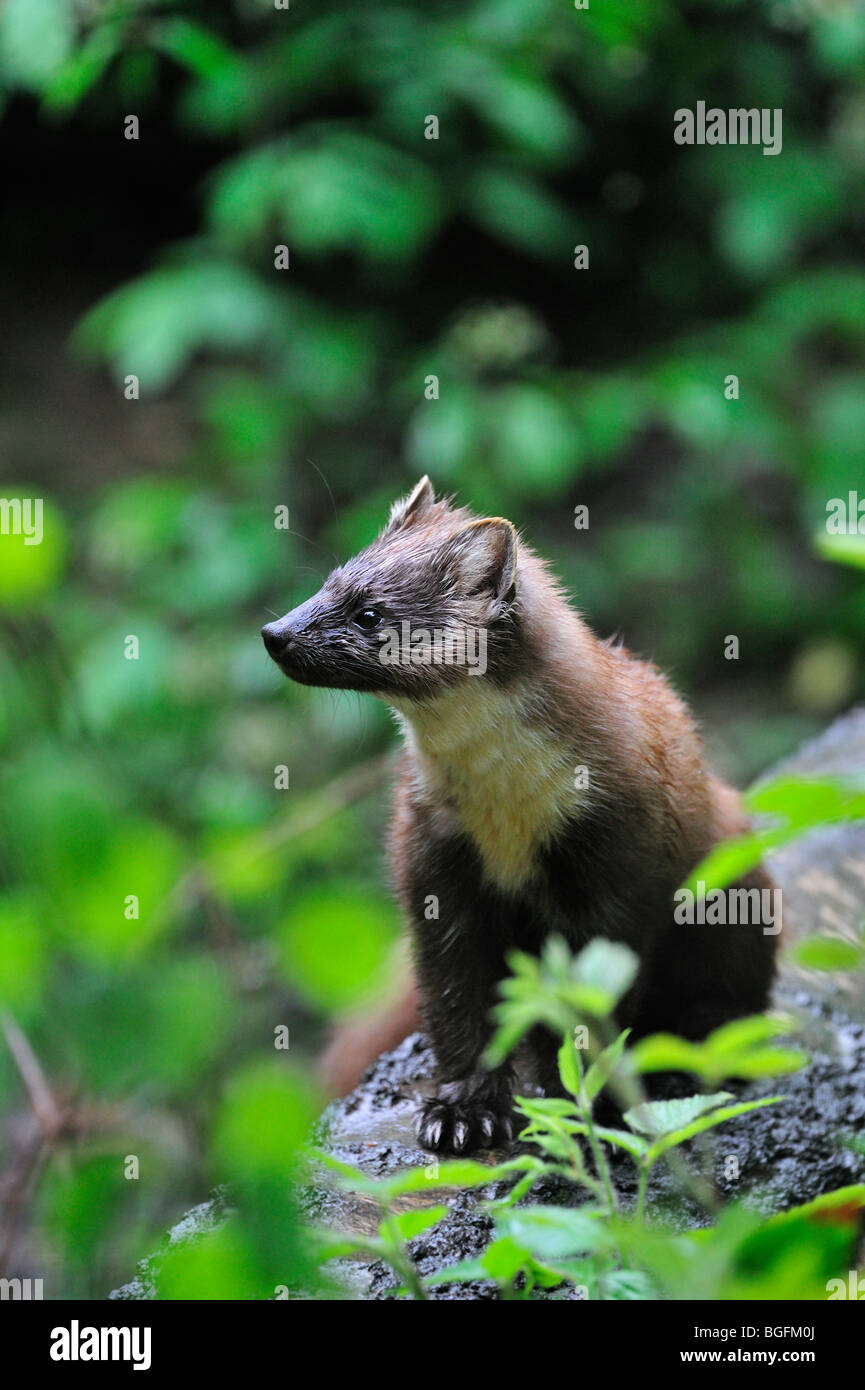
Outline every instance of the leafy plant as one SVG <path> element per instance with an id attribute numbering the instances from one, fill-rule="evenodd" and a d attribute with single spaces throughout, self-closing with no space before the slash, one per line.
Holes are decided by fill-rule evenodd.
<path id="1" fill-rule="evenodd" d="M 497 1008 L 498 1028 L 487 1055 L 500 1058 L 528 1028 L 554 1019 L 560 1030 L 559 1075 L 567 1096 L 517 1097 L 516 1108 L 526 1121 L 519 1139 L 537 1150 L 497 1166 L 461 1161 L 438 1166 L 434 1186 L 477 1187 L 508 1179 L 508 1194 L 483 1204 L 494 1220 L 494 1236 L 482 1255 L 438 1272 L 425 1285 L 492 1279 L 503 1298 L 530 1298 L 534 1290 L 572 1283 L 593 1297 L 651 1297 L 652 1282 L 645 1270 L 633 1265 L 617 1241 L 623 1210 L 606 1149 L 620 1149 L 635 1162 L 638 1180 L 636 1201 L 631 1218 L 635 1229 L 646 1229 L 648 1181 L 655 1164 L 681 1146 L 730 1120 L 779 1102 L 780 1096 L 737 1102 L 729 1091 L 652 1101 L 642 1095 L 636 1078 L 659 1059 L 692 1060 L 704 1076 L 719 1069 L 744 1070 L 751 1076 L 770 1076 L 803 1064 L 804 1056 L 760 1045 L 781 1026 L 758 1017 L 717 1031 L 701 1048 L 670 1036 L 647 1040 L 648 1053 L 627 1049 L 628 1029 L 604 1046 L 592 1045 L 595 1029 L 606 1023 L 635 976 L 636 958 L 625 947 L 596 940 L 573 957 L 561 940 L 552 939 L 539 959 L 514 954 L 514 974 L 501 984 L 503 1001 Z M 369 1179 L 343 1164 L 325 1158 L 349 1186 L 376 1200 L 382 1212 L 377 1238 L 322 1236 L 322 1259 L 358 1250 L 386 1262 L 399 1277 L 401 1291 L 424 1298 L 424 1288 L 413 1268 L 406 1242 L 438 1221 L 448 1209 L 440 1204 L 398 1216 L 392 1210 L 396 1198 L 429 1189 L 432 1181 L 424 1169 L 387 1180 Z M 576 1209 L 526 1205 L 525 1198 L 538 1180 L 555 1175 L 588 1190 L 590 1201 Z M 597 1123 L 594 1104 L 607 1086 L 638 1097 L 623 1114 L 624 1129 Z M 673 1172 L 692 1196 L 705 1194 L 680 1165 Z M 585 1039 L 592 1059 L 587 1067 L 576 1038 Z"/>

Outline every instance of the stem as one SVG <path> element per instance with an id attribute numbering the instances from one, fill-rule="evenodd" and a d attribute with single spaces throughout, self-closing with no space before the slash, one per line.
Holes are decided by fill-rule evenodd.
<path id="1" fill-rule="evenodd" d="M 664 1155 L 671 1173 L 684 1191 L 711 1216 L 717 1216 L 720 1204 L 713 1186 L 690 1172 L 678 1153 L 670 1148 Z M 612 1078 L 612 1089 L 623 1109 L 648 1101 L 648 1096 L 640 1077 L 626 1072 Z M 609 1045 L 617 1036 L 608 1019 L 600 1019 L 598 1023 L 598 1029 L 605 1045 Z M 694 1077 L 695 1087 L 699 1087 L 699 1079 Z"/>
<path id="2" fill-rule="evenodd" d="M 602 1150 L 601 1144 L 596 1133 L 590 1105 L 585 1110 L 585 1121 L 589 1140 L 598 1173 L 604 1188 L 611 1214 L 618 1210 L 616 1198 L 607 1162 Z"/>
<path id="3" fill-rule="evenodd" d="M 595 1162 L 597 1172 L 604 1189 L 611 1214 L 618 1210 L 616 1198 L 608 1165 L 595 1129 L 592 1103 L 585 1095 L 584 1083 L 585 1073 L 582 1059 L 577 1050 L 576 1055 L 580 1078 L 580 1095 L 578 1101 L 579 1108 L 584 1116 L 589 1142 Z"/>
<path id="4" fill-rule="evenodd" d="M 648 1180 L 650 1168 L 642 1162 L 639 1166 L 639 1178 L 638 1197 L 636 1211 L 636 1217 L 638 1222 L 642 1224 L 645 1218 L 645 1210 Z"/>
<path id="5" fill-rule="evenodd" d="M 665 1151 L 663 1156 L 671 1172 L 681 1186 L 692 1198 L 701 1207 L 711 1216 L 716 1217 L 721 1206 L 713 1186 L 700 1177 L 692 1174 L 674 1147 Z"/>
<path id="6" fill-rule="evenodd" d="M 390 1248 L 389 1261 L 393 1269 L 400 1277 L 414 1299 L 420 1301 L 428 1301 L 428 1297 L 391 1213 L 384 1211 L 380 1230 L 382 1236 Z"/>

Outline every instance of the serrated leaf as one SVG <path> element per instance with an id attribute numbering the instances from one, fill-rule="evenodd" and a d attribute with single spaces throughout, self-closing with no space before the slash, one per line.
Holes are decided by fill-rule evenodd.
<path id="1" fill-rule="evenodd" d="M 623 1117 L 632 1128 L 652 1138 L 678 1131 L 706 1112 L 733 1098 L 730 1092 L 722 1091 L 709 1095 L 695 1095 L 688 1097 L 644 1102 L 626 1111 Z"/>
<path id="2" fill-rule="evenodd" d="M 770 1097 L 754 1101 L 742 1103 L 717 1110 L 696 1120 L 675 1133 L 667 1134 L 658 1139 L 649 1149 L 645 1161 L 650 1166 L 666 1151 L 728 1120 L 772 1104 L 780 1103 L 785 1097 Z"/>
<path id="3" fill-rule="evenodd" d="M 537 1205 L 511 1208 L 497 1214 L 496 1221 L 497 1228 L 523 1250 L 542 1260 L 573 1255 L 593 1253 L 606 1244 L 606 1235 L 603 1223 L 599 1221 L 597 1212 L 593 1215 L 584 1208 L 561 1208 Z"/>

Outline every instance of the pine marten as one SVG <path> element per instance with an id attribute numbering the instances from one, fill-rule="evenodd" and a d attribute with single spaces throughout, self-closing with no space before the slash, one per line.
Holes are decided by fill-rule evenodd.
<path id="1" fill-rule="evenodd" d="M 513 1135 L 513 1063 L 486 1070 L 481 1057 L 492 1033 L 490 1013 L 511 949 L 538 953 L 546 937 L 559 933 L 575 951 L 597 936 L 628 944 L 641 958 L 637 980 L 619 1007 L 619 1022 L 638 1035 L 665 1029 L 694 1040 L 732 1018 L 765 1009 L 773 973 L 777 928 L 760 925 L 682 925 L 674 919 L 674 893 L 712 846 L 748 826 L 738 795 L 709 772 L 697 730 L 684 704 L 657 669 L 590 631 L 541 561 L 502 517 L 479 518 L 448 500 L 437 500 L 427 477 L 393 507 L 387 527 L 367 549 L 333 572 L 316 595 L 261 631 L 267 650 L 286 675 L 302 684 L 369 692 L 393 707 L 404 741 L 389 840 L 392 875 L 411 928 L 419 1008 L 440 1068 L 437 1095 L 421 1106 L 417 1136 L 428 1150 L 460 1153 L 505 1142 Z M 538 1084 L 554 1086 L 556 1039 L 537 1031 L 529 1039 Z M 763 890 L 771 883 L 760 867 L 734 887 Z M 398 1026 L 404 1036 L 414 1021 L 410 993 L 400 1006 Z M 386 1024 L 376 1041 L 393 1043 Z"/>

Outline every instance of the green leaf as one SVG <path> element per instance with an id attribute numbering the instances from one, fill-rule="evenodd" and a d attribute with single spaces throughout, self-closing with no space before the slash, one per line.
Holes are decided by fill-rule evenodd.
<path id="1" fill-rule="evenodd" d="M 48 600 L 59 584 L 64 571 L 68 541 L 66 526 L 62 516 L 52 503 L 43 497 L 33 497 L 33 489 L 4 483 L 0 506 L 0 611 L 26 611 Z"/>
<path id="2" fill-rule="evenodd" d="M 305 255 L 317 257 L 344 250 L 374 262 L 410 260 L 433 234 L 440 215 L 438 184 L 418 159 L 339 122 L 306 128 L 303 135 L 245 153 L 219 171 L 211 197 L 210 214 L 215 229 L 226 244 L 257 244 L 272 229 L 279 229 L 290 244 Z"/>
<path id="3" fill-rule="evenodd" d="M 164 1300 L 197 1301 L 203 1300 L 228 1301 L 235 1299 L 261 1299 L 264 1294 L 255 1260 L 242 1231 L 235 1222 L 231 1222 L 191 1240 L 173 1244 L 160 1260 L 157 1281 L 159 1297 Z"/>
<path id="4" fill-rule="evenodd" d="M 493 1183 L 503 1176 L 531 1165 L 535 1161 L 527 1155 L 503 1165 L 486 1164 L 470 1159 L 457 1159 L 440 1162 L 431 1162 L 428 1168 L 411 1169 L 392 1178 L 381 1180 L 368 1180 L 364 1190 L 374 1193 L 384 1205 L 391 1204 L 396 1197 L 417 1192 L 433 1192 L 441 1189 L 477 1187 Z"/>
<path id="5" fill-rule="evenodd" d="M 605 1012 L 611 1011 L 624 995 L 635 979 L 639 968 L 639 960 L 636 954 L 627 946 L 596 937 L 579 953 L 574 962 L 573 975 L 579 984 L 595 990 L 610 1003 Z"/>
<path id="6" fill-rule="evenodd" d="M 606 1142 L 623 1149 L 636 1159 L 640 1158 L 646 1151 L 648 1146 L 646 1141 L 639 1135 L 613 1127 L 599 1126 L 595 1125 L 595 1132 L 597 1137 Z"/>
<path id="7" fill-rule="evenodd" d="M 714 1111 L 672 1133 L 667 1134 L 658 1139 L 649 1149 L 645 1158 L 646 1165 L 650 1166 L 665 1152 L 670 1148 L 681 1144 L 705 1131 L 731 1119 L 769 1105 L 780 1103 L 785 1097 L 775 1096 L 749 1102 L 744 1102 Z"/>
<path id="8" fill-rule="evenodd" d="M 304 1146 L 318 1110 L 318 1098 L 304 1075 L 287 1069 L 285 1064 L 266 1059 L 249 1062 L 233 1074 L 221 1103 L 215 1124 L 214 1154 L 222 1172 L 234 1180 L 243 1181 L 250 1178 L 276 1178 L 285 1183 L 288 1171 Z"/>
<path id="9" fill-rule="evenodd" d="M 117 826 L 98 865 L 80 865 L 81 876 L 57 887 L 63 906 L 63 933 L 70 947 L 95 962 L 114 963 L 137 959 L 161 941 L 177 922 L 177 905 L 171 894 L 180 877 L 183 865 L 181 844 L 160 822 L 127 815 Z"/>
<path id="10" fill-rule="evenodd" d="M 576 1118 L 580 1112 L 573 1102 L 559 1097 L 517 1097 L 516 1102 L 520 1111 L 530 1117 L 544 1118 L 552 1116 L 568 1116 Z"/>
<path id="11" fill-rule="evenodd" d="M 437 1223 L 448 1213 L 448 1207 L 442 1203 L 428 1208 L 408 1211 L 397 1214 L 392 1218 L 403 1239 L 410 1240 Z"/>
<path id="12" fill-rule="evenodd" d="M 208 79 L 221 76 L 225 69 L 236 66 L 237 60 L 234 54 L 220 39 L 197 23 L 177 16 L 151 25 L 149 35 L 153 46 L 174 58 L 198 77 Z"/>
<path id="13" fill-rule="evenodd" d="M 582 1084 L 581 1063 L 577 1055 L 573 1038 L 569 1033 L 563 1040 L 558 1052 L 558 1064 L 560 1077 L 566 1089 L 573 1095 L 579 1098 Z"/>
<path id="14" fill-rule="evenodd" d="M 793 1025 L 792 1020 L 787 1017 L 781 1017 L 765 1014 L 760 1014 L 732 1020 L 713 1031 L 705 1041 L 707 1048 L 716 1056 L 738 1056 L 744 1051 L 752 1047 L 788 1033 Z"/>
<path id="15" fill-rule="evenodd" d="M 785 834 L 798 833 L 828 824 L 841 824 L 865 818 L 865 776 L 855 776 L 828 778 L 808 778 L 785 776 L 766 783 L 759 784 L 747 793 L 747 803 L 750 810 L 759 815 L 776 816 L 781 823 L 786 822 Z"/>
<path id="16" fill-rule="evenodd" d="M 492 1242 L 482 1256 L 480 1262 L 488 1277 L 500 1284 L 510 1283 L 525 1266 L 528 1259 L 528 1252 L 507 1235 Z"/>
<path id="17" fill-rule="evenodd" d="M 807 1062 L 807 1055 L 798 1050 L 760 1045 L 768 1039 L 790 1030 L 790 1021 L 763 1015 L 733 1021 L 716 1030 L 702 1043 L 692 1043 L 669 1034 L 656 1034 L 639 1041 L 629 1054 L 630 1064 L 640 1073 L 674 1070 L 686 1071 L 711 1084 L 727 1077 L 755 1079 L 796 1071 Z"/>
<path id="18" fill-rule="evenodd" d="M 96 84 L 118 51 L 122 38 L 122 24 L 109 21 L 93 30 L 84 41 L 53 73 L 44 89 L 43 100 L 46 109 L 52 112 L 65 113 L 72 111 Z"/>
<path id="19" fill-rule="evenodd" d="M 531 1137 L 532 1141 L 551 1152 L 557 1157 L 567 1161 L 571 1161 L 572 1155 L 566 1135 L 588 1136 L 589 1128 L 585 1121 L 564 1119 L 556 1121 L 551 1117 L 545 1121 L 538 1121 L 523 1130 L 521 1137 Z M 595 1125 L 594 1130 L 596 1135 L 603 1140 L 623 1149 L 636 1158 L 644 1154 L 647 1148 L 646 1141 L 636 1134 L 618 1129 Z M 560 1132 L 558 1137 L 552 1128 L 557 1124 Z"/>
<path id="20" fill-rule="evenodd" d="M 548 258 L 558 255 L 565 261 L 570 247 L 583 239 L 575 233 L 573 220 L 567 209 L 530 175 L 515 169 L 488 165 L 475 170 L 468 192 L 469 208 L 475 219 L 495 236 L 533 257 Z"/>
<path id="21" fill-rule="evenodd" d="M 781 841 L 780 835 L 773 836 L 755 833 L 725 841 L 712 850 L 698 865 L 683 886 L 697 896 L 718 888 L 725 888 L 749 872 L 760 863 L 768 849 Z"/>
<path id="22" fill-rule="evenodd" d="M 835 778 L 813 779 L 797 777 L 782 777 L 751 789 L 745 797 L 749 810 L 755 814 L 773 818 L 774 824 L 747 835 L 721 843 L 696 867 L 684 886 L 694 893 L 699 894 L 726 887 L 755 867 L 769 850 L 789 843 L 808 831 L 830 824 L 840 824 L 865 818 L 865 797 L 861 778 Z"/>
<path id="23" fill-rule="evenodd" d="M 277 929 L 279 958 L 283 974 L 314 1003 L 329 1009 L 345 1009 L 384 984 L 393 944 L 396 938 L 396 923 L 388 905 L 376 895 L 352 887 L 332 885 L 308 891 L 298 898 Z"/>
<path id="24" fill-rule="evenodd" d="M 726 1101 L 732 1099 L 732 1093 L 722 1091 L 709 1095 L 695 1095 L 683 1098 L 643 1102 L 625 1112 L 624 1119 L 634 1129 L 652 1138 L 678 1131 L 702 1114 L 717 1107 Z"/>
<path id="25" fill-rule="evenodd" d="M 790 953 L 792 958 L 800 965 L 806 968 L 823 971 L 851 970 L 862 966 L 865 961 L 865 951 L 860 944 L 836 938 L 821 936 L 811 936 L 794 945 Z"/>
<path id="26" fill-rule="evenodd" d="M 661 1033 L 639 1040 L 629 1054 L 630 1063 L 638 1073 L 650 1073 L 660 1071 L 685 1071 L 697 1075 L 701 1075 L 703 1054 L 699 1045 L 691 1043 L 672 1034 Z"/>
<path id="27" fill-rule="evenodd" d="M 768 1225 L 781 1226 L 794 1223 L 803 1218 L 824 1218 L 834 1213 L 841 1219 L 856 1222 L 856 1209 L 865 1208 L 865 1184 L 860 1183 L 845 1186 L 821 1195 L 809 1202 L 792 1207 L 771 1217 Z"/>
<path id="28" fill-rule="evenodd" d="M 488 1280 L 492 1277 L 480 1257 L 468 1260 L 461 1261 L 453 1265 L 445 1267 L 424 1278 L 424 1287 L 433 1287 L 451 1283 L 472 1282 L 479 1280 Z"/>
<path id="29" fill-rule="evenodd" d="M 72 6 L 63 0 L 6 0 L 0 7 L 0 68 L 10 86 L 19 85 L 34 91 L 40 91 L 64 64 L 73 50 L 75 35 L 75 16 Z"/>
<path id="30" fill-rule="evenodd" d="M 593 1253 L 606 1245 L 607 1239 L 604 1225 L 597 1211 L 580 1208 L 559 1208 L 551 1206 L 523 1206 L 502 1210 L 496 1214 L 496 1228 L 512 1240 L 516 1246 L 542 1260 Z"/>
<path id="31" fill-rule="evenodd" d="M 209 258 L 157 270 L 121 288 L 93 308 L 76 330 L 72 343 L 87 355 L 108 357 L 121 384 L 128 373 L 138 375 L 142 396 L 163 390 L 177 378 L 195 353 L 206 348 L 226 352 L 263 349 L 273 352 L 275 345 L 286 340 L 289 330 L 282 302 L 276 292 L 245 267 L 225 259 Z"/>
<path id="32" fill-rule="evenodd" d="M 584 1094 L 590 1103 L 594 1100 L 609 1080 L 622 1056 L 631 1030 L 626 1028 L 614 1042 L 604 1049 L 587 1071 L 584 1083 Z"/>
<path id="33" fill-rule="evenodd" d="M 492 454 L 496 474 L 512 486 L 518 486 L 525 496 L 557 496 L 565 479 L 573 479 L 579 471 L 579 441 L 573 418 L 552 393 L 534 386 L 518 385 L 496 392 L 489 401 L 487 430 L 493 437 Z"/>
<path id="34" fill-rule="evenodd" d="M 19 1010 L 40 998 L 50 957 L 47 938 L 40 927 L 38 906 L 24 896 L 0 896 L 0 1009 Z"/>
<path id="35" fill-rule="evenodd" d="M 830 535 L 822 531 L 815 538 L 815 545 L 820 554 L 828 560 L 859 568 L 865 569 L 865 536 L 857 535 Z"/>
<path id="36" fill-rule="evenodd" d="M 611 1271 L 602 1275 L 599 1281 L 601 1295 L 605 1300 L 628 1301 L 646 1300 L 655 1301 L 658 1297 L 658 1291 L 647 1272 L 637 1269 L 622 1269 Z"/>

